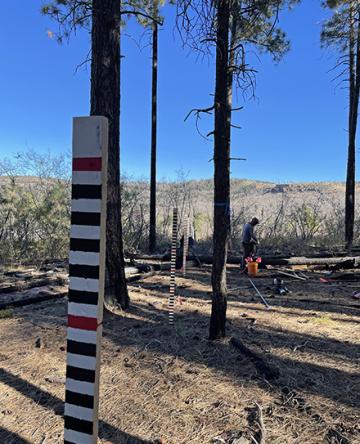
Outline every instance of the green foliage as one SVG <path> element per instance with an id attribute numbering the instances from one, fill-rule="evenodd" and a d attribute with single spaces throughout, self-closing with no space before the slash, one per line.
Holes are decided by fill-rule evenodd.
<path id="1" fill-rule="evenodd" d="M 259 1 L 250 0 L 246 1 L 237 1 L 233 2 L 231 11 L 232 21 L 236 21 L 235 44 L 243 43 L 249 46 L 254 46 L 260 52 L 267 52 L 272 56 L 275 61 L 279 61 L 282 57 L 290 48 L 290 44 L 284 32 L 279 28 L 277 24 L 279 12 L 286 7 L 291 7 L 299 1 L 297 0 L 261 0 Z M 240 46 L 237 54 L 243 56 L 244 48 Z"/>
<path id="2" fill-rule="evenodd" d="M 13 317 L 13 313 L 12 310 L 6 309 L 4 310 L 0 310 L 0 319 L 8 319 Z"/>
<path id="3" fill-rule="evenodd" d="M 195 233 L 201 233 L 203 232 L 203 228 L 206 222 L 209 222 L 208 217 L 206 214 L 202 213 L 195 213 L 194 216 L 194 222 L 193 220 L 194 229 Z"/>
<path id="4" fill-rule="evenodd" d="M 20 262 L 27 261 L 36 262 L 51 258 L 62 258 L 67 256 L 70 219 L 70 191 L 69 180 L 64 176 L 60 178 L 60 171 L 66 171 L 66 160 L 62 156 L 54 157 L 47 155 L 39 155 L 32 151 L 17 155 L 15 162 L 1 162 L 0 167 L 0 173 L 7 175 L 2 178 L 0 189 L 0 255 L 3 262 Z"/>
<path id="5" fill-rule="evenodd" d="M 294 235 L 304 241 L 312 239 L 315 235 L 320 229 L 323 222 L 323 218 L 319 211 L 319 205 L 314 205 L 312 206 L 306 203 L 302 203 L 293 210 L 291 217 L 289 221 L 290 225 L 293 229 Z"/>
<path id="6" fill-rule="evenodd" d="M 50 16 L 59 26 L 57 34 L 58 43 L 62 43 L 63 39 L 67 39 L 80 28 L 90 29 L 92 10 L 92 0 L 52 0 L 42 5 L 41 12 L 45 15 Z M 125 19 L 135 16 L 138 21 L 142 26 L 147 27 L 151 25 L 154 19 L 161 23 L 163 19 L 159 14 L 159 8 L 165 4 L 165 0 L 126 0 L 119 2 L 120 14 L 122 19 L 121 24 L 125 25 Z"/>
<path id="7" fill-rule="evenodd" d="M 53 0 L 44 4 L 41 9 L 42 14 L 49 16 L 57 22 L 59 26 L 58 32 L 56 34 L 59 43 L 63 43 L 63 39 L 68 39 L 72 33 L 76 32 L 76 28 L 84 28 L 89 29 L 91 17 L 92 1 L 90 0 Z"/>
<path id="8" fill-rule="evenodd" d="M 236 0 L 231 3 L 231 27 L 234 55 L 236 67 L 232 67 L 234 74 L 241 74 L 255 72 L 253 68 L 247 63 L 247 55 L 251 49 L 261 52 L 268 52 L 276 62 L 288 51 L 290 46 L 285 34 L 278 26 L 278 16 L 280 11 L 285 8 L 291 8 L 301 0 Z M 178 0 L 178 27 L 181 31 L 185 41 L 191 48 L 204 52 L 211 52 L 216 43 L 215 35 L 217 26 L 216 13 L 216 2 L 209 0 L 197 0 L 190 2 L 186 0 Z"/>
<path id="9" fill-rule="evenodd" d="M 349 50 L 350 38 L 350 34 L 359 23 L 360 11 L 360 6 L 359 2 L 351 0 L 328 0 L 323 2 L 323 7 L 330 9 L 333 13 L 332 17 L 325 21 L 322 28 L 321 37 L 321 42 L 323 47 L 335 47 L 344 53 Z"/>
<path id="10" fill-rule="evenodd" d="M 34 184 L 28 186 L 15 183 L 1 187 L 0 194 L 1 203 L 0 210 L 1 229 L 0 234 L 0 254 L 3 261 L 39 261 L 49 258 L 64 257 L 68 248 L 69 216 L 69 190 L 67 184 L 56 181 L 53 183 L 49 182 L 45 187 Z"/>

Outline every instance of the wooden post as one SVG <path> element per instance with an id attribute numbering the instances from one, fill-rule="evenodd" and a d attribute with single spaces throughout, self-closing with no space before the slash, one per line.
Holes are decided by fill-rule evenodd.
<path id="1" fill-rule="evenodd" d="M 178 215 L 177 208 L 173 208 L 173 216 L 172 233 L 171 256 L 170 282 L 169 301 L 168 300 L 169 308 L 169 324 L 172 325 L 174 324 L 174 316 L 175 294 L 175 290 L 176 264 L 177 242 L 177 223 Z"/>
<path id="2" fill-rule="evenodd" d="M 64 444 L 97 444 L 98 429 L 99 381 L 105 271 L 107 171 L 108 137 L 108 120 L 103 116 L 73 118 L 73 161 L 70 250 L 69 261 L 68 323 L 67 336 L 67 356 L 64 425 Z"/>
<path id="3" fill-rule="evenodd" d="M 187 215 L 184 220 L 184 224 L 183 237 L 184 235 L 183 244 L 183 267 L 182 265 L 183 273 L 184 278 L 186 275 L 186 262 L 188 254 L 188 249 L 189 241 L 188 243 L 189 237 L 189 218 Z"/>

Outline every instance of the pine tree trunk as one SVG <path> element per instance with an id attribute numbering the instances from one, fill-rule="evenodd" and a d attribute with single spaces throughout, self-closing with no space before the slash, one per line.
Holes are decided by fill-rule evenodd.
<path id="1" fill-rule="evenodd" d="M 229 62 L 227 88 L 227 96 L 228 108 L 227 110 L 228 114 L 227 121 L 228 119 L 227 126 L 227 131 L 228 135 L 227 136 L 229 147 L 231 147 L 231 125 L 232 113 L 233 91 L 233 82 L 234 74 L 235 56 L 237 40 L 237 21 L 236 17 L 232 17 L 231 30 L 230 48 L 229 55 Z"/>
<path id="2" fill-rule="evenodd" d="M 120 0 L 92 0 L 92 31 L 91 36 L 92 44 L 91 83 L 91 115 L 102 115 L 109 119 L 108 177 L 106 256 L 107 281 L 106 285 L 105 298 L 108 303 L 119 303 L 123 309 L 129 306 L 129 299 L 125 277 L 122 234 L 120 187 L 120 159 L 119 136 L 120 100 Z"/>
<path id="3" fill-rule="evenodd" d="M 153 24 L 153 36 L 152 49 L 153 53 L 152 58 L 152 116 L 151 139 L 151 163 L 150 186 L 150 220 L 149 243 L 149 250 L 152 254 L 156 249 L 156 164 L 157 142 L 157 80 L 158 58 L 158 25 L 155 21 Z M 157 17 L 158 10 L 157 1 L 154 0 L 154 17 Z"/>
<path id="4" fill-rule="evenodd" d="M 354 19 L 353 6 L 350 1 L 349 20 L 350 20 L 349 27 L 349 109 L 348 150 L 347 168 L 346 179 L 345 202 L 345 237 L 346 247 L 350 250 L 353 240 L 354 214 L 355 204 L 354 200 L 355 184 L 355 147 L 354 128 L 355 76 L 355 46 Z"/>
<path id="5" fill-rule="evenodd" d="M 214 223 L 213 246 L 212 286 L 213 290 L 209 338 L 213 340 L 225 337 L 225 331 L 227 302 L 226 269 L 230 222 L 230 151 L 228 141 L 228 120 L 229 116 L 228 107 L 228 70 L 229 28 L 229 0 L 218 0 L 217 7 L 216 66 L 215 105 L 214 163 Z"/>
<path id="6" fill-rule="evenodd" d="M 227 90 L 227 110 L 228 114 L 227 119 L 227 143 L 229 146 L 229 154 L 231 151 L 231 128 L 232 114 L 233 92 L 234 66 L 235 64 L 235 49 L 237 41 L 237 20 L 234 15 L 232 18 L 231 28 L 230 49 L 229 53 Z M 229 248 L 232 249 L 231 225 L 231 212 L 230 214 L 229 244 Z"/>
<path id="7" fill-rule="evenodd" d="M 360 86 L 360 28 L 359 23 L 360 17 L 358 13 L 355 20 L 354 4 L 350 4 L 350 15 L 349 52 L 349 87 L 350 91 L 349 122 L 349 132 L 348 153 L 347 170 L 345 200 L 345 235 L 346 247 L 350 250 L 353 244 L 354 230 L 355 202 L 356 153 L 356 140 L 359 100 Z"/>
<path id="8" fill-rule="evenodd" d="M 350 128 L 349 133 L 348 158 L 347 163 L 346 189 L 345 196 L 345 232 L 346 248 L 350 250 L 352 247 L 353 242 L 354 226 L 355 198 L 355 140 L 356 134 L 354 128 Z"/>

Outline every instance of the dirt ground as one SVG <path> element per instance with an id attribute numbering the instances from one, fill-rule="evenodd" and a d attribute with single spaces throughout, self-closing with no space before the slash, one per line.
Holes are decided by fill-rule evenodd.
<path id="1" fill-rule="evenodd" d="M 99 443 L 226 444 L 281 444 L 360 443 L 360 316 L 360 301 L 351 298 L 352 293 L 360 284 L 337 282 L 319 282 L 319 273 L 307 271 L 308 281 L 284 279 L 292 293 L 285 296 L 273 296 L 273 273 L 263 270 L 254 282 L 271 305 L 271 310 L 267 310 L 249 284 L 247 277 L 234 267 L 228 270 L 228 310 L 227 339 L 214 343 L 207 341 L 211 305 L 210 268 L 205 266 L 199 269 L 192 268 L 186 277 L 177 277 L 177 292 L 182 298 L 176 303 L 175 328 L 168 325 L 167 305 L 169 276 L 163 273 L 129 284 L 132 306 L 127 313 L 105 313 L 102 355 Z M 62 442 L 62 417 L 64 393 L 66 349 L 66 298 L 0 311 L 0 444 L 54 444 Z M 236 338 L 263 360 L 276 376 L 270 378 L 259 366 L 257 360 L 247 356 L 232 345 L 229 338 Z"/>

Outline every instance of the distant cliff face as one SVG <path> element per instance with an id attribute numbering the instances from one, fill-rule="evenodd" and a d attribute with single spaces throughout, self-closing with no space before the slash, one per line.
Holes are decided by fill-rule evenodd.
<path id="1" fill-rule="evenodd" d="M 345 192 L 345 184 L 341 183 L 333 182 L 327 183 L 305 183 L 283 184 L 276 184 L 268 189 L 267 191 L 274 194 L 279 193 L 289 193 L 318 192 L 325 192 L 332 193 L 341 192 L 341 191 Z"/>

